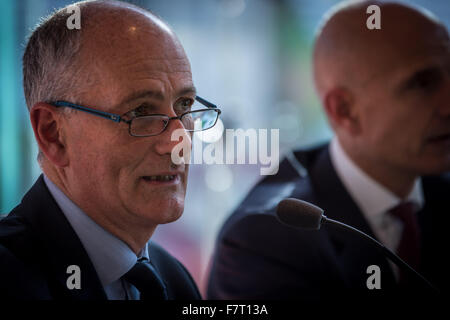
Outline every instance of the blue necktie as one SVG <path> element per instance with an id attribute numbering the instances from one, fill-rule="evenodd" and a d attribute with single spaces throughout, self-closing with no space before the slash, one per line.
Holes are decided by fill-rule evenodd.
<path id="1" fill-rule="evenodd" d="M 140 300 L 168 300 L 167 290 L 165 285 L 161 277 L 150 262 L 141 259 L 122 277 L 127 281 L 138 289 L 140 293 Z"/>

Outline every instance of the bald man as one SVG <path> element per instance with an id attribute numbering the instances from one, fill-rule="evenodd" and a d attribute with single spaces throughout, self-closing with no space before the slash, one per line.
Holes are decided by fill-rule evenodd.
<path id="1" fill-rule="evenodd" d="M 307 150 L 297 151 L 292 158 L 281 163 L 278 175 L 267 177 L 259 183 L 225 224 L 219 236 L 211 271 L 208 297 L 222 299 L 300 299 L 315 301 L 329 297 L 333 299 L 353 297 L 403 297 L 395 294 L 410 292 L 412 297 L 428 294 L 428 289 L 390 262 L 370 244 L 354 234 L 326 227 L 318 231 L 298 230 L 281 224 L 275 217 L 275 208 L 279 201 L 288 197 L 306 200 L 324 209 L 327 216 L 355 227 L 374 237 L 420 272 L 437 287 L 443 289 L 448 280 L 447 271 L 441 260 L 447 250 L 444 246 L 445 222 L 450 211 L 450 176 L 450 52 L 448 31 L 437 19 L 421 10 L 394 3 L 365 1 L 341 4 L 326 15 L 316 38 L 314 50 L 314 75 L 318 94 L 335 135 L 330 144 Z M 375 3 L 381 8 L 381 30 L 369 30 L 366 26 L 366 7 Z M 307 175 L 295 168 L 306 167 Z"/>
<path id="2" fill-rule="evenodd" d="M 90 1 L 73 4 L 81 9 L 81 29 L 68 29 L 67 22 L 74 11 L 64 8 L 51 15 L 36 28 L 29 39 L 23 58 L 24 92 L 35 137 L 39 147 L 39 162 L 43 173 L 18 206 L 0 222 L 0 297 L 16 299 L 89 299 L 140 300 L 201 299 L 195 283 L 183 265 L 159 246 L 149 241 L 157 226 L 177 220 L 182 215 L 188 174 L 188 165 L 172 163 L 171 151 L 178 142 L 170 139 L 175 130 L 190 144 L 192 131 L 208 129 L 203 125 L 217 119 L 219 112 L 213 105 L 196 96 L 189 61 L 177 37 L 165 23 L 146 10 L 126 3 L 113 1 Z"/>

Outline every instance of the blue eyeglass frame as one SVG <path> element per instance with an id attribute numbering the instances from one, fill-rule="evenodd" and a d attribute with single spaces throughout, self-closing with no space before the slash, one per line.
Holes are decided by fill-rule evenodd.
<path id="1" fill-rule="evenodd" d="M 65 101 L 57 101 L 51 104 L 57 107 L 67 107 L 75 109 L 82 111 L 116 122 L 124 122 L 130 124 L 132 120 L 123 119 L 121 115 L 110 113 L 79 105 L 75 104 Z M 205 106 L 209 109 L 213 109 L 217 110 L 218 116 L 221 114 L 221 110 L 217 106 L 210 102 L 196 95 L 195 100 L 199 102 Z M 169 120 L 180 119 L 183 115 L 175 117 L 169 117 Z M 145 116 L 151 116 L 151 114 Z M 156 115 L 161 115 L 159 114 L 153 114 Z"/>

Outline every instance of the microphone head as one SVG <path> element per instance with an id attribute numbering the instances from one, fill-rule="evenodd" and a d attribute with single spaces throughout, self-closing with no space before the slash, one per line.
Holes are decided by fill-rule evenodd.
<path id="1" fill-rule="evenodd" d="M 308 202 L 297 199 L 292 198 L 288 198 L 283 200 L 278 204 L 277 209 L 277 215 L 279 220 L 284 223 L 291 226 L 299 228 L 308 229 L 319 230 L 321 226 L 321 222 L 323 215 L 324 210 Z"/>

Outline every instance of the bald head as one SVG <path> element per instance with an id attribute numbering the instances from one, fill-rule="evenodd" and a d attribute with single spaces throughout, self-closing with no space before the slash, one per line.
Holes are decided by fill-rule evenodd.
<path id="1" fill-rule="evenodd" d="M 144 9 L 131 4 L 117 1 L 89 1 L 80 3 L 81 13 L 84 24 L 82 25 L 83 41 L 84 46 L 88 49 L 104 46 L 117 49 L 125 48 L 129 48 L 127 41 L 143 40 L 147 35 L 163 42 L 178 40 L 168 25 L 152 13 Z"/>
<path id="2" fill-rule="evenodd" d="M 392 2 L 352 1 L 339 5 L 331 10 L 326 16 L 318 32 L 314 48 L 314 73 L 317 90 L 323 102 L 323 100 L 327 92 L 335 87 L 357 88 L 378 75 L 382 75 L 384 71 L 395 68 L 399 61 L 403 61 L 421 50 L 438 39 L 446 36 L 446 29 L 430 13 L 401 4 Z M 370 30 L 366 26 L 366 21 L 369 16 L 366 12 L 367 7 L 373 4 L 378 5 L 381 10 L 381 29 Z"/>
<path id="3" fill-rule="evenodd" d="M 81 30 L 67 28 L 67 21 L 73 12 L 67 11 L 67 7 L 60 9 L 42 21 L 30 36 L 23 58 L 24 91 L 28 109 L 39 102 L 50 102 L 60 99 L 76 101 L 76 97 L 99 80 L 92 71 L 99 70 L 102 59 L 114 59 L 118 51 L 122 54 L 129 54 L 132 47 L 130 41 L 138 42 L 147 36 L 151 36 L 155 41 L 155 50 L 164 47 L 160 44 L 175 43 L 178 51 L 182 51 L 182 47 L 167 24 L 150 12 L 134 5 L 118 1 L 84 1 L 73 4 L 80 8 L 81 20 Z"/>
<path id="4" fill-rule="evenodd" d="M 316 87 L 327 116 L 342 147 L 357 165 L 371 176 L 397 194 L 403 196 L 408 193 L 415 178 L 420 175 L 442 172 L 450 168 L 449 136 L 450 120 L 450 46 L 447 29 L 429 13 L 399 3 L 387 2 L 359 1 L 348 2 L 334 9 L 326 17 L 318 33 L 314 49 L 314 72 Z M 381 15 L 381 29 L 368 29 L 366 22 L 370 15 L 365 12 L 372 4 L 379 5 Z"/>

